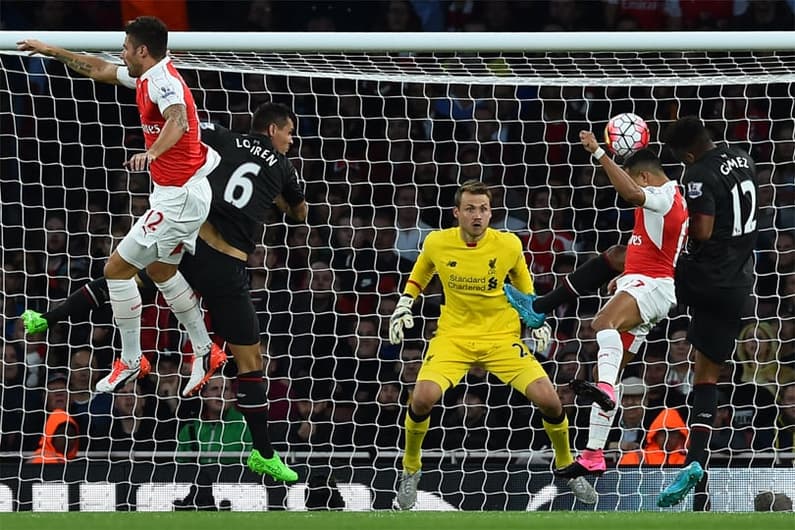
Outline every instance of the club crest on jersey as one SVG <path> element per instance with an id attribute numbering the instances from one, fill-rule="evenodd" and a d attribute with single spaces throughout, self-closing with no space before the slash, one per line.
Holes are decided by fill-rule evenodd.
<path id="1" fill-rule="evenodd" d="M 496 257 L 494 258 L 489 260 L 488 262 L 489 270 L 489 274 L 495 274 L 496 272 L 496 265 L 497 259 Z"/>
<path id="2" fill-rule="evenodd" d="M 687 185 L 687 196 L 692 199 L 700 197 L 703 193 L 703 182 L 689 182 Z"/>

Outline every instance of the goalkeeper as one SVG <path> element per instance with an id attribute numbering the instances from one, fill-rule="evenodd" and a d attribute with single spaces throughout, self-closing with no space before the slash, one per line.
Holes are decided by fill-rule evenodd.
<path id="1" fill-rule="evenodd" d="M 502 290 L 506 275 L 522 293 L 533 293 L 533 284 L 524 259 L 521 242 L 516 236 L 489 228 L 491 216 L 491 193 L 486 185 L 476 180 L 468 180 L 456 191 L 453 214 L 459 223 L 458 227 L 435 231 L 428 235 L 402 295 L 390 320 L 390 343 L 397 344 L 403 340 L 404 329 L 413 327 L 411 308 L 415 300 L 436 273 L 441 280 L 446 302 L 442 309 L 436 335 L 430 342 L 421 367 L 405 421 L 406 441 L 402 472 L 396 503 L 400 509 L 407 510 L 415 504 L 421 471 L 421 446 L 429 427 L 431 410 L 446 390 L 456 385 L 473 365 L 479 365 L 519 391 L 538 406 L 543 416 L 543 425 L 553 445 L 556 467 L 565 467 L 573 462 L 569 441 L 569 424 L 554 387 L 542 367 L 521 340 L 521 324 L 517 313 L 509 304 Z M 592 504 L 597 500 L 596 491 L 582 476 L 567 482 L 578 500 Z M 549 327 L 534 331 L 535 338 L 548 339 Z"/>
<path id="2" fill-rule="evenodd" d="M 265 473 L 279 480 L 296 481 L 298 475 L 285 465 L 272 449 L 268 431 L 266 386 L 263 379 L 259 324 L 251 299 L 246 262 L 248 256 L 255 248 L 255 241 L 270 209 L 274 204 L 294 219 L 302 221 L 307 217 L 307 207 L 297 172 L 286 155 L 291 145 L 295 122 L 293 113 L 284 105 L 265 102 L 253 114 L 251 134 L 240 134 L 209 124 L 202 124 L 202 140 L 222 155 L 220 164 L 208 177 L 212 190 L 212 203 L 207 221 L 201 226 L 195 255 L 186 254 L 178 267 L 190 284 L 201 293 L 212 320 L 215 333 L 227 343 L 238 365 L 237 388 L 237 406 L 243 414 L 253 438 L 253 449 L 247 461 L 249 468 L 258 473 Z M 74 293 L 61 305 L 44 314 L 31 310 L 25 311 L 22 316 L 27 333 L 38 333 L 67 318 L 77 321 L 86 319 L 90 311 L 108 300 L 107 279 L 101 278 L 89 283 Z M 154 287 L 144 271 L 139 271 L 138 282 L 145 287 Z M 189 395 L 193 389 L 188 386 L 182 395 Z"/>

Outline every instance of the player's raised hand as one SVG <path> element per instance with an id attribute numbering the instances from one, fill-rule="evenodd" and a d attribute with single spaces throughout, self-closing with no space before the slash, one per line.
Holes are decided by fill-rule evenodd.
<path id="1" fill-rule="evenodd" d="M 147 170 L 149 166 L 156 158 L 148 152 L 138 153 L 132 156 L 128 161 L 124 163 L 124 166 L 128 168 L 129 171 L 134 172 L 141 172 Z"/>
<path id="2" fill-rule="evenodd" d="M 35 39 L 25 39 L 17 42 L 17 49 L 20 51 L 28 51 L 32 55 L 38 53 L 44 55 L 50 55 L 49 50 L 50 47 L 44 43 Z"/>
<path id="3" fill-rule="evenodd" d="M 588 152 L 593 153 L 599 148 L 599 145 L 594 134 L 590 131 L 586 131 L 582 130 L 579 134 L 580 139 L 583 146 Z"/>
<path id="4" fill-rule="evenodd" d="M 411 296 L 403 295 L 398 302 L 394 311 L 390 318 L 389 337 L 391 344 L 399 344 L 404 339 L 404 328 L 409 329 L 413 328 L 413 317 L 411 308 L 414 300 Z"/>

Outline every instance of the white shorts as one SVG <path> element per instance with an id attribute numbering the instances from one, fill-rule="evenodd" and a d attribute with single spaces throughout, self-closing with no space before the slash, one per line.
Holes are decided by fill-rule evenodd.
<path id="1" fill-rule="evenodd" d="M 626 292 L 636 300 L 642 321 L 640 325 L 628 331 L 635 338 L 630 345 L 625 342 L 625 349 L 635 354 L 650 331 L 658 322 L 667 317 L 672 306 L 676 304 L 675 290 L 673 278 L 654 278 L 639 274 L 628 274 L 618 278 L 616 292 Z"/>
<path id="2" fill-rule="evenodd" d="M 196 242 L 200 228 L 208 216 L 212 199 L 212 191 L 206 176 L 217 164 L 217 154 L 212 159 L 212 165 L 208 154 L 208 162 L 187 182 L 182 186 L 155 186 L 150 198 L 150 208 L 138 219 L 129 232 L 119 244 L 116 250 L 125 261 L 142 270 L 155 261 L 172 264 L 179 264 L 184 251 L 194 253 Z"/>

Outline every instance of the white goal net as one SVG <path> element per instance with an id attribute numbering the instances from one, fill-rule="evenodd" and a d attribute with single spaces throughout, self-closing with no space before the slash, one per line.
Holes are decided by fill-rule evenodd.
<path id="1" fill-rule="evenodd" d="M 629 237 L 633 216 L 578 143 L 580 129 L 600 131 L 610 116 L 630 111 L 646 119 L 670 177 L 679 177 L 683 168 L 661 149 L 661 132 L 681 115 L 703 118 L 715 137 L 748 149 L 758 166 L 757 282 L 736 350 L 721 379 L 718 417 L 710 445 L 712 508 L 718 510 L 750 510 L 755 492 L 770 489 L 795 495 L 792 469 L 770 469 L 792 461 L 795 418 L 795 137 L 795 55 L 784 34 L 757 50 L 724 52 L 715 43 L 698 51 L 559 51 L 541 46 L 521 52 L 480 51 L 463 41 L 458 51 L 368 52 L 362 41 L 345 52 L 282 51 L 251 36 L 246 52 L 233 36 L 215 35 L 210 44 L 176 34 L 171 44 L 176 65 L 193 91 L 202 118 L 235 130 L 248 130 L 250 112 L 265 100 L 286 103 L 297 114 L 296 144 L 290 154 L 305 181 L 310 211 L 307 224 L 286 224 L 275 212 L 249 262 L 252 294 L 259 314 L 268 368 L 271 432 L 275 447 L 300 472 L 301 482 L 288 488 L 250 474 L 242 464 L 251 440 L 233 406 L 232 377 L 216 378 L 200 398 L 178 399 L 185 376 L 186 337 L 161 299 L 148 299 L 144 312 L 143 347 L 153 363 L 153 374 L 114 397 L 90 392 L 118 352 L 109 306 L 95 311 L 88 322 L 64 322 L 44 334 L 26 335 L 19 316 L 24 309 L 47 310 L 101 272 L 107 255 L 147 206 L 149 177 L 126 173 L 121 164 L 144 145 L 132 90 L 93 83 L 53 60 L 0 51 L 0 152 L 3 354 L 0 366 L 0 510 L 172 510 L 174 501 L 242 510 L 300 509 L 341 504 L 353 511 L 390 508 L 400 467 L 406 404 L 443 301 L 438 281 L 431 285 L 415 309 L 415 327 L 401 347 L 388 343 L 388 320 L 427 230 L 452 226 L 453 193 L 469 177 L 487 181 L 494 193 L 494 226 L 520 235 L 538 292 L 548 293 L 575 267 Z M 551 451 L 536 408 L 491 376 L 476 368 L 435 407 L 425 445 L 419 509 L 585 509 L 550 472 Z M 686 424 L 693 363 L 685 336 L 688 315 L 679 307 L 661 324 L 623 376 L 638 378 L 609 439 L 610 471 L 594 482 L 601 496 L 595 510 L 651 510 L 657 491 L 676 473 L 676 466 L 634 466 L 626 456 L 654 436 L 651 425 L 666 408 L 678 412 Z M 577 403 L 565 384 L 573 378 L 590 378 L 597 348 L 590 321 L 606 297 L 602 291 L 562 305 L 548 318 L 555 335 L 549 350 L 535 352 L 556 385 L 570 419 L 574 448 L 585 447 L 589 409 Z M 66 408 L 78 423 L 77 455 L 66 464 L 30 464 L 50 411 Z M 115 50 L 122 42 L 94 46 L 71 34 L 71 49 Z M 2 32 L 2 49 L 21 36 Z M 606 39 L 606 35 L 574 34 L 570 39 Z"/>

